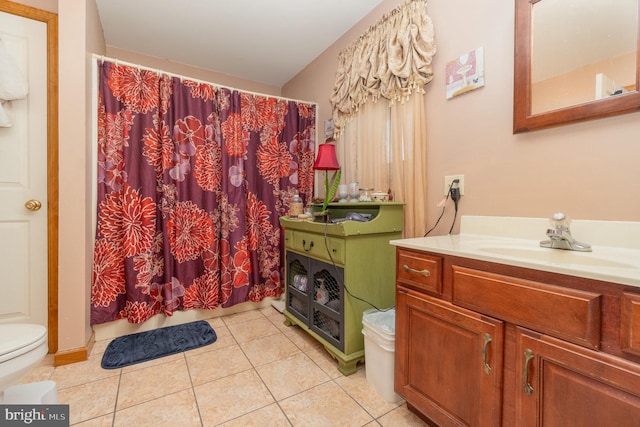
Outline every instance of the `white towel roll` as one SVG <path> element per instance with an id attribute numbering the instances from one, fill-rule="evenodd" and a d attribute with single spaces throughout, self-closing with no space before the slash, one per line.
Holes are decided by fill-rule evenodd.
<path id="1" fill-rule="evenodd" d="M 13 100 L 22 99 L 26 97 L 28 93 L 28 83 L 18 66 L 5 47 L 1 39 L 0 40 L 0 100 Z"/>
<path id="2" fill-rule="evenodd" d="M 11 101 L 25 98 L 28 93 L 28 82 L 0 39 L 0 127 L 11 127 L 13 123 L 13 107 Z"/>

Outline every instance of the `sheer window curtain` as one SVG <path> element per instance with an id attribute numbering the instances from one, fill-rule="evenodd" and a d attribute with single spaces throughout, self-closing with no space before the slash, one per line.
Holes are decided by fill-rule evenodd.
<path id="1" fill-rule="evenodd" d="M 345 182 L 359 182 L 361 186 L 371 187 L 382 191 L 393 190 L 394 200 L 405 202 L 405 237 L 422 236 L 426 230 L 426 116 L 423 87 L 433 79 L 431 60 L 436 51 L 433 26 L 426 12 L 427 0 L 413 0 L 406 2 L 387 14 L 339 54 L 335 85 L 331 97 L 336 137 L 344 152 L 343 173 Z"/>
<path id="2" fill-rule="evenodd" d="M 407 102 L 391 106 L 391 121 L 390 146 L 392 151 L 391 176 L 390 187 L 394 192 L 395 199 L 405 201 L 404 237 L 416 237 L 424 235 L 427 229 L 426 182 L 426 127 L 424 101 L 424 94 L 415 92 Z"/>
<path id="3" fill-rule="evenodd" d="M 391 104 L 386 100 L 365 104 L 345 127 L 338 144 L 344 147 L 343 176 L 345 182 L 359 182 L 361 187 L 371 187 L 377 190 L 384 191 L 391 189 L 395 201 L 405 201 L 405 213 L 404 236 L 409 237 L 423 236 L 427 229 L 426 196 L 426 129 L 424 99 L 422 93 L 415 92 L 406 102 Z"/>
<path id="4" fill-rule="evenodd" d="M 338 144 L 344 147 L 343 175 L 345 183 L 359 182 L 361 187 L 371 187 L 381 191 L 386 191 L 390 188 L 391 170 L 391 152 L 389 148 L 390 118 L 391 111 L 388 106 L 387 102 L 378 102 L 363 105 L 359 113 L 345 126 L 343 134 L 338 140 Z"/>

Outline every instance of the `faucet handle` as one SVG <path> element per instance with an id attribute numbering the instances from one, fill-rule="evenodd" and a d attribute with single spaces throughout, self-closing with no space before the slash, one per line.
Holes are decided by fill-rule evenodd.
<path id="1" fill-rule="evenodd" d="M 561 227 L 566 229 L 570 229 L 569 228 L 571 221 L 571 220 L 568 216 L 561 212 L 556 212 L 558 213 L 554 213 L 550 219 L 551 224 L 555 227 Z"/>

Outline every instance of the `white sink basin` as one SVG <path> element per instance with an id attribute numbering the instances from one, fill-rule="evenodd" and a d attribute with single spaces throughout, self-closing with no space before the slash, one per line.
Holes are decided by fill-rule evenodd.
<path id="1" fill-rule="evenodd" d="M 592 252 L 581 252 L 558 249 L 540 248 L 525 248 L 503 247 L 479 247 L 477 251 L 504 256 L 540 261 L 553 264 L 583 265 L 594 267 L 621 268 L 637 268 L 637 266 L 603 258 Z"/>

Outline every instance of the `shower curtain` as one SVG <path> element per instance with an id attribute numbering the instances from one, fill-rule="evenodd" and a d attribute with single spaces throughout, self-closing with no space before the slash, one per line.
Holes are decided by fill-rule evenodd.
<path id="1" fill-rule="evenodd" d="M 98 109 L 98 206 L 91 303 L 91 324 L 97 324 L 124 318 L 133 323 L 140 323 L 159 313 L 171 316 L 176 310 L 213 309 L 281 295 L 282 234 L 278 218 L 288 212 L 288 201 L 296 189 L 305 200 L 312 198 L 316 113 L 314 104 L 253 94 L 107 61 L 98 61 L 99 76 Z"/>

